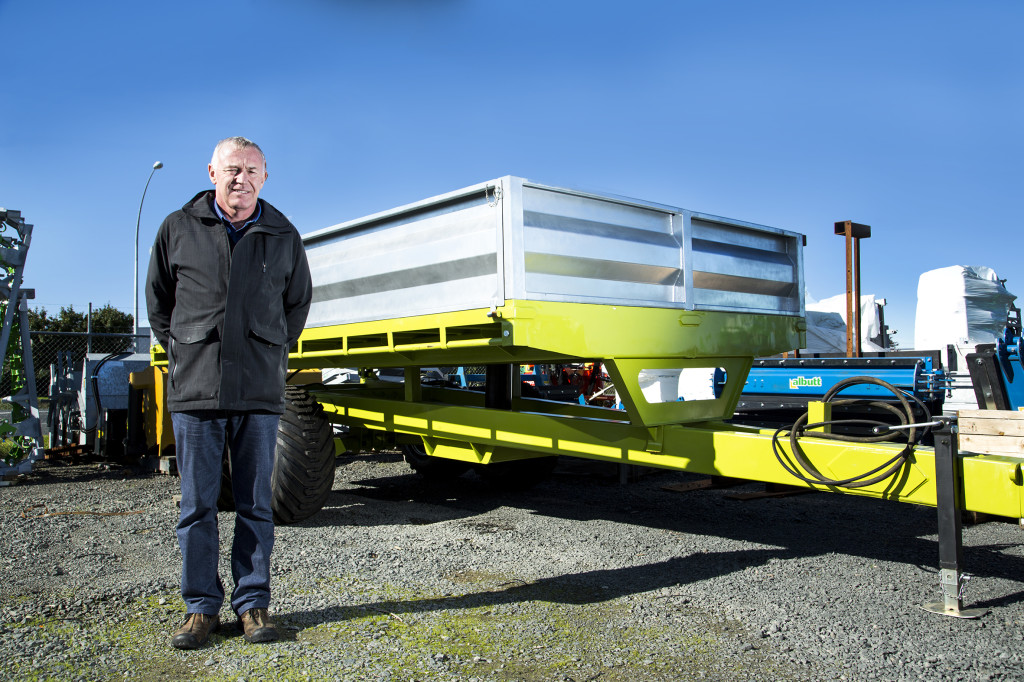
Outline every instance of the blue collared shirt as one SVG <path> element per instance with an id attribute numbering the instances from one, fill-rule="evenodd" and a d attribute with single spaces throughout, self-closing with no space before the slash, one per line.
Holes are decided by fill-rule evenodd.
<path id="1" fill-rule="evenodd" d="M 224 224 L 231 242 L 232 247 L 236 244 L 250 226 L 256 222 L 261 216 L 262 208 L 259 202 L 257 201 L 256 211 L 252 217 L 244 223 L 242 227 L 236 229 L 220 208 L 215 197 L 212 200 L 213 207 L 216 214 Z"/>

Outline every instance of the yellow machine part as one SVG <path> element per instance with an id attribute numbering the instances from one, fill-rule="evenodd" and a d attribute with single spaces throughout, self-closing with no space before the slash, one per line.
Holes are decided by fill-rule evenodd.
<path id="1" fill-rule="evenodd" d="M 131 373 L 129 379 L 130 385 L 134 388 L 142 391 L 143 401 L 143 425 L 146 441 L 147 449 L 151 451 L 155 448 L 156 453 L 161 457 L 174 442 L 170 413 L 165 409 L 166 382 L 166 368 L 152 366 L 144 370 Z"/>
<path id="2" fill-rule="evenodd" d="M 820 484 L 811 485 L 794 478 L 778 461 L 772 445 L 773 432 L 712 421 L 648 427 L 628 423 L 621 411 L 568 405 L 519 397 L 510 412 L 481 407 L 478 394 L 453 390 L 422 389 L 429 402 L 405 402 L 402 388 L 361 390 L 356 387 L 320 392 L 318 398 L 335 422 L 359 428 L 389 432 L 423 441 L 427 454 L 481 464 L 548 455 L 564 455 L 728 477 L 785 484 L 932 506 L 936 505 L 934 449 L 918 445 L 895 477 L 867 487 L 850 489 Z M 967 454 L 960 456 L 964 509 L 1017 519 L 1024 518 L 1024 487 L 1020 456 Z M 839 442 L 806 437 L 799 441 L 808 459 L 820 474 L 838 480 L 876 468 L 904 449 L 900 444 Z M 781 444 L 783 457 L 787 457 L 789 446 L 785 439 Z M 455 397 L 449 404 L 442 403 L 442 394 Z"/>
<path id="3" fill-rule="evenodd" d="M 289 361 L 290 367 L 410 367 L 549 362 L 602 361 L 613 381 L 618 395 L 632 422 L 652 426 L 731 417 L 754 357 L 797 349 L 804 343 L 805 321 L 796 316 L 534 301 L 510 301 L 500 307 L 305 329 Z M 717 398 L 704 400 L 651 402 L 641 397 L 640 373 L 698 369 L 719 370 L 726 381 Z"/>
<path id="4" fill-rule="evenodd" d="M 807 327 L 802 317 L 717 311 L 705 311 L 540 301 L 509 301 L 493 309 L 478 309 L 305 329 L 290 359 L 290 367 L 327 367 L 340 366 L 383 367 L 484 364 L 517 362 L 552 362 L 575 358 L 605 359 L 612 358 L 712 358 L 751 357 L 778 353 L 802 347 Z"/>
<path id="5" fill-rule="evenodd" d="M 166 386 L 167 372 L 165 366 L 151 366 L 144 370 L 131 373 L 129 377 L 130 386 L 142 391 L 143 426 L 147 450 L 162 456 L 166 455 L 174 444 L 174 438 L 170 412 L 166 409 Z M 287 383 L 300 385 L 318 383 L 322 380 L 320 370 L 304 370 L 290 374 Z"/>

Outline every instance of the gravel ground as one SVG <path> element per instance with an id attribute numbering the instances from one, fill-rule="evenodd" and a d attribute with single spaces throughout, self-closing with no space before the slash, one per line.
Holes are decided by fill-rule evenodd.
<path id="1" fill-rule="evenodd" d="M 965 565 L 974 575 L 964 600 L 990 610 L 981 620 L 960 620 L 926 613 L 919 605 L 939 598 L 934 510 L 842 495 L 818 494 L 739 501 L 726 496 L 758 487 L 678 493 L 662 487 L 694 479 L 686 474 L 648 470 L 624 486 L 614 465 L 563 459 L 552 478 L 527 491 L 500 491 L 469 475 L 441 486 L 413 476 L 395 452 L 339 460 L 333 491 L 323 511 L 304 523 L 278 528 L 273 567 L 274 612 L 286 636 L 277 644 L 247 645 L 227 608 L 220 615 L 228 622 L 201 651 L 181 652 L 166 644 L 184 612 L 177 588 L 180 557 L 174 535 L 176 478 L 104 464 L 45 463 L 16 485 L 0 489 L 2 585 L 0 601 L 0 676 L 6 679 L 257 680 L 512 680 L 595 681 L 672 680 L 1024 680 L 1024 535 L 1015 523 L 991 522 L 965 528 Z M 221 514 L 222 543 L 229 547 L 233 517 Z M 222 576 L 230 575 L 222 551 Z"/>

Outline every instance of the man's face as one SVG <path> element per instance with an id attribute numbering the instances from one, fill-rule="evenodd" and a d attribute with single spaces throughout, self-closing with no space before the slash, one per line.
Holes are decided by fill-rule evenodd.
<path id="1" fill-rule="evenodd" d="M 215 194 L 217 203 L 228 218 L 233 222 L 250 217 L 255 209 L 259 192 L 268 176 L 263 158 L 257 150 L 252 148 L 240 149 L 226 146 L 218 152 L 209 166 L 210 179 L 216 187 Z"/>

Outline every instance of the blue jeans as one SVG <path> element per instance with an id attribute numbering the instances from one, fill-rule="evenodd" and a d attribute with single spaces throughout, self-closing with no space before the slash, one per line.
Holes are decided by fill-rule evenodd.
<path id="1" fill-rule="evenodd" d="M 225 595 L 219 572 L 219 539 L 217 521 L 217 505 L 222 479 L 222 459 L 226 443 L 230 450 L 232 490 L 236 508 L 234 537 L 231 555 L 231 568 L 234 585 L 230 605 L 238 615 L 252 608 L 268 608 L 270 598 L 269 562 L 274 540 L 274 526 L 271 508 L 271 480 L 280 414 L 201 410 L 171 413 L 176 446 L 176 462 L 180 477 L 181 495 L 180 517 L 177 533 L 183 559 L 181 591 L 189 613 L 218 614 Z"/>

